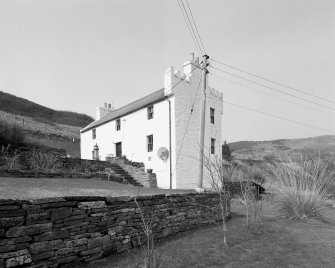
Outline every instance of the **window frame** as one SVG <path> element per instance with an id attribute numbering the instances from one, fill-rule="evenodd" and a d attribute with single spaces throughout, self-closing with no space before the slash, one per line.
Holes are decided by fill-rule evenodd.
<path id="1" fill-rule="evenodd" d="M 215 124 L 215 109 L 211 107 L 210 108 L 210 122 L 213 124 Z"/>
<path id="2" fill-rule="evenodd" d="M 147 152 L 152 152 L 153 150 L 153 134 L 149 135 L 147 135 Z"/>
<path id="3" fill-rule="evenodd" d="M 216 139 L 212 138 L 211 137 L 211 141 L 210 148 L 211 154 L 215 154 L 215 147 Z"/>
<path id="4" fill-rule="evenodd" d="M 147 119 L 150 120 L 154 118 L 154 106 L 152 105 L 148 107 L 147 108 Z"/>
<path id="5" fill-rule="evenodd" d="M 92 129 L 92 138 L 93 140 L 96 139 L 96 128 Z"/>
<path id="6" fill-rule="evenodd" d="M 116 131 L 120 131 L 121 129 L 121 119 L 119 118 L 117 119 L 116 119 L 115 123 Z"/>

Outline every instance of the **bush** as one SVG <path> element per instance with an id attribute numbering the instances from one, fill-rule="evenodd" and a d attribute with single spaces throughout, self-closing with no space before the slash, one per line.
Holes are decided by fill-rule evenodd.
<path id="1" fill-rule="evenodd" d="M 21 166 L 19 162 L 19 155 L 15 152 L 12 154 L 9 153 L 9 151 L 10 145 L 6 145 L 8 146 L 6 147 L 2 145 L 0 148 L 0 169 L 9 170 L 18 170 L 22 167 Z"/>
<path id="2" fill-rule="evenodd" d="M 12 123 L 7 122 L 3 120 L 0 120 L 0 144 L 7 146 L 8 144 L 13 145 L 19 145 L 23 144 L 25 139 L 25 135 L 24 131 L 19 125 Z"/>
<path id="3" fill-rule="evenodd" d="M 28 169 L 33 171 L 40 172 L 53 172 L 59 169 L 61 165 L 61 164 L 58 157 L 50 153 L 39 150 L 34 149 L 29 155 L 27 161 Z"/>
<path id="4" fill-rule="evenodd" d="M 311 159 L 303 155 L 301 155 L 299 159 L 288 157 L 268 166 L 270 175 L 274 176 L 276 194 L 274 199 L 275 205 L 275 214 L 280 217 L 290 219 L 302 220 L 315 219 L 322 221 L 326 221 L 326 206 L 325 201 L 331 189 L 334 178 L 335 172 L 330 166 L 330 162 L 323 162 L 320 157 Z"/>

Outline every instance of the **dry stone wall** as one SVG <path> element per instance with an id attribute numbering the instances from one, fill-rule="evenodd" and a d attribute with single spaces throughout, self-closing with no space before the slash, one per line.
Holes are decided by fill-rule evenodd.
<path id="1" fill-rule="evenodd" d="M 140 241 L 145 241 L 142 227 L 141 214 L 148 218 L 151 214 L 155 223 L 155 238 L 159 239 L 186 230 L 210 223 L 214 219 L 219 220 L 218 205 L 218 196 L 212 193 L 190 193 L 184 194 L 142 196 L 136 197 L 139 208 L 132 197 L 72 197 L 56 198 L 30 201 L 24 200 L 0 200 L 0 267 L 14 267 L 22 265 L 32 267 L 56 267 L 75 262 L 88 262 L 115 253 L 138 246 Z"/>

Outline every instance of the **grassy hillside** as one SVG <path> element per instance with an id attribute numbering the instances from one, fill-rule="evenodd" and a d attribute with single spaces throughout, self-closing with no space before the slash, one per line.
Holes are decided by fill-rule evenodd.
<path id="1" fill-rule="evenodd" d="M 54 123 L 73 126 L 83 127 L 87 125 L 94 120 L 88 115 L 65 111 L 57 111 L 43 106 L 22 98 L 0 91 L 0 110 L 12 114 L 25 116 L 44 123 L 50 124 L 54 124 Z"/>
<path id="2" fill-rule="evenodd" d="M 326 156 L 333 157 L 335 156 L 335 135 L 326 135 L 324 136 L 320 136 L 308 138 L 294 139 L 286 139 L 267 141 L 243 141 L 231 143 L 229 145 L 234 151 L 236 157 L 240 159 L 252 159 L 256 161 L 269 161 L 275 159 L 277 155 L 300 153 L 317 153 L 319 152 Z"/>
<path id="3" fill-rule="evenodd" d="M 17 115 L 0 111 L 0 121 L 3 121 L 18 125 L 18 126 L 24 130 L 25 134 L 25 142 L 29 144 L 37 144 L 43 146 L 59 149 L 63 149 L 66 150 L 67 154 L 76 157 L 80 157 L 80 132 L 81 127 L 59 124 L 49 124 L 34 120 L 34 119 L 29 117 Z M 0 146 L 2 145 L 7 146 L 7 144 L 2 144 L 0 139 Z"/>

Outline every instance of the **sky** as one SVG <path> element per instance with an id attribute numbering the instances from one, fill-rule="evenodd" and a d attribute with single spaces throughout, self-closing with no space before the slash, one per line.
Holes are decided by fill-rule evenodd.
<path id="1" fill-rule="evenodd" d="M 194 44 L 176 0 L 89 0 L 0 0 L 0 90 L 54 109 L 84 113 L 94 117 L 96 107 L 106 102 L 111 103 L 117 108 L 146 95 L 163 87 L 163 71 L 170 66 L 181 70 L 183 62 L 189 60 L 191 51 L 201 56 Z M 322 100 L 267 82 L 212 61 L 211 66 L 280 90 L 291 95 L 286 95 L 217 70 L 210 68 L 209 85 L 222 92 L 224 97 L 223 122 L 223 139 L 229 142 L 244 140 L 265 140 L 306 137 L 335 134 L 335 0 L 209 0 L 188 0 L 206 51 L 210 57 L 224 63 L 326 99 Z M 237 105 L 308 125 L 297 124 L 231 105 Z M 311 102 L 307 102 L 297 98 L 305 98 Z"/>

